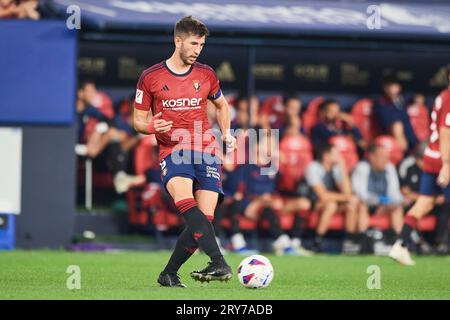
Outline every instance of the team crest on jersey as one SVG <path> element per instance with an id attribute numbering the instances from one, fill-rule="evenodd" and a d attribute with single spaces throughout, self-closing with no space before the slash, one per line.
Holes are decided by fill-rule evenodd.
<path id="1" fill-rule="evenodd" d="M 193 86 L 196 91 L 199 91 L 200 89 L 200 82 L 198 80 L 194 80 L 193 82 Z"/>

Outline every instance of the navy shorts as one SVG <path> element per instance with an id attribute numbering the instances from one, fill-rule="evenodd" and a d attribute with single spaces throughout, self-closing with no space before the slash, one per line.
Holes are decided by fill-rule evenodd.
<path id="1" fill-rule="evenodd" d="M 450 201 L 450 185 L 449 185 L 445 188 L 441 188 L 437 183 L 437 179 L 438 175 L 425 172 L 422 172 L 422 173 L 420 181 L 420 189 L 419 193 L 423 195 L 430 196 L 436 196 L 442 194 L 444 194 L 445 198 L 446 201 Z"/>
<path id="2" fill-rule="evenodd" d="M 167 191 L 167 182 L 174 177 L 184 177 L 192 179 L 194 182 L 193 186 L 194 190 L 208 190 L 216 192 L 219 194 L 219 203 L 223 200 L 224 194 L 222 187 L 222 178 L 221 165 L 218 158 L 212 155 L 190 150 L 181 150 L 173 153 L 164 158 L 160 163 L 161 171 L 161 179 Z"/>

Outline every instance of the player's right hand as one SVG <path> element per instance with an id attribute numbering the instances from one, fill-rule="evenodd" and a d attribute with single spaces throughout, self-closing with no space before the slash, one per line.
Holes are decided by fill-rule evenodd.
<path id="1" fill-rule="evenodd" d="M 153 116 L 148 126 L 148 128 L 149 134 L 160 133 L 164 133 L 170 131 L 172 127 L 173 123 L 173 121 L 167 121 L 163 119 L 161 119 L 162 113 L 163 112 L 159 112 L 159 113 Z"/>
<path id="2" fill-rule="evenodd" d="M 450 170 L 449 165 L 445 164 L 444 164 L 441 169 L 437 179 L 437 183 L 441 188 L 445 188 L 449 185 L 450 179 Z"/>

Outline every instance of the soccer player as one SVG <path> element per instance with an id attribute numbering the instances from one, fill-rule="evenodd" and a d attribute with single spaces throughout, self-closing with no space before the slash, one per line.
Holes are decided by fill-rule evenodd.
<path id="1" fill-rule="evenodd" d="M 198 281 L 229 280 L 232 275 L 231 269 L 224 259 L 217 244 L 213 227 L 211 223 L 218 200 L 223 196 L 219 158 L 218 144 L 208 122 L 206 109 L 207 99 L 212 101 L 217 111 L 217 121 L 222 133 L 222 139 L 229 150 L 235 150 L 235 139 L 230 133 L 229 107 L 220 89 L 219 82 L 213 69 L 196 61 L 204 46 L 206 37 L 210 34 L 207 27 L 200 21 L 188 15 L 177 22 L 174 29 L 174 38 L 175 50 L 171 57 L 145 70 L 141 75 L 137 85 L 134 115 L 134 126 L 137 131 L 144 134 L 155 134 L 160 150 L 159 158 L 163 184 L 173 199 L 176 206 L 186 222 L 186 227 L 180 235 L 173 253 L 158 279 L 159 285 L 171 287 L 185 287 L 176 273 L 195 251 L 198 247 L 209 256 L 212 261 L 203 270 L 191 272 L 191 277 Z"/>
<path id="2" fill-rule="evenodd" d="M 450 200 L 450 188 L 449 184 L 450 176 L 450 65 L 446 70 L 447 81 L 449 82 L 448 88 L 442 91 L 435 100 L 431 118 L 432 122 L 430 128 L 432 131 L 429 144 L 424 153 L 423 166 L 423 170 L 420 183 L 420 194 L 417 200 L 406 216 L 400 237 L 391 249 L 389 256 L 404 265 L 414 265 L 415 263 L 411 258 L 407 245 L 412 232 L 415 228 L 418 220 L 430 212 L 434 207 L 436 198 L 440 193 L 444 194 L 447 205 Z"/>

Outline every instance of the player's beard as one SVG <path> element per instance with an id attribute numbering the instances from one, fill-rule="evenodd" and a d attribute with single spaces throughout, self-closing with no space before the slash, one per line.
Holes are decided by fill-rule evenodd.
<path id="1" fill-rule="evenodd" d="M 184 51 L 183 44 L 180 49 L 180 58 L 186 66 L 187 65 L 192 65 L 195 61 L 195 59 L 192 63 L 189 59 L 191 57 L 185 49 Z"/>

